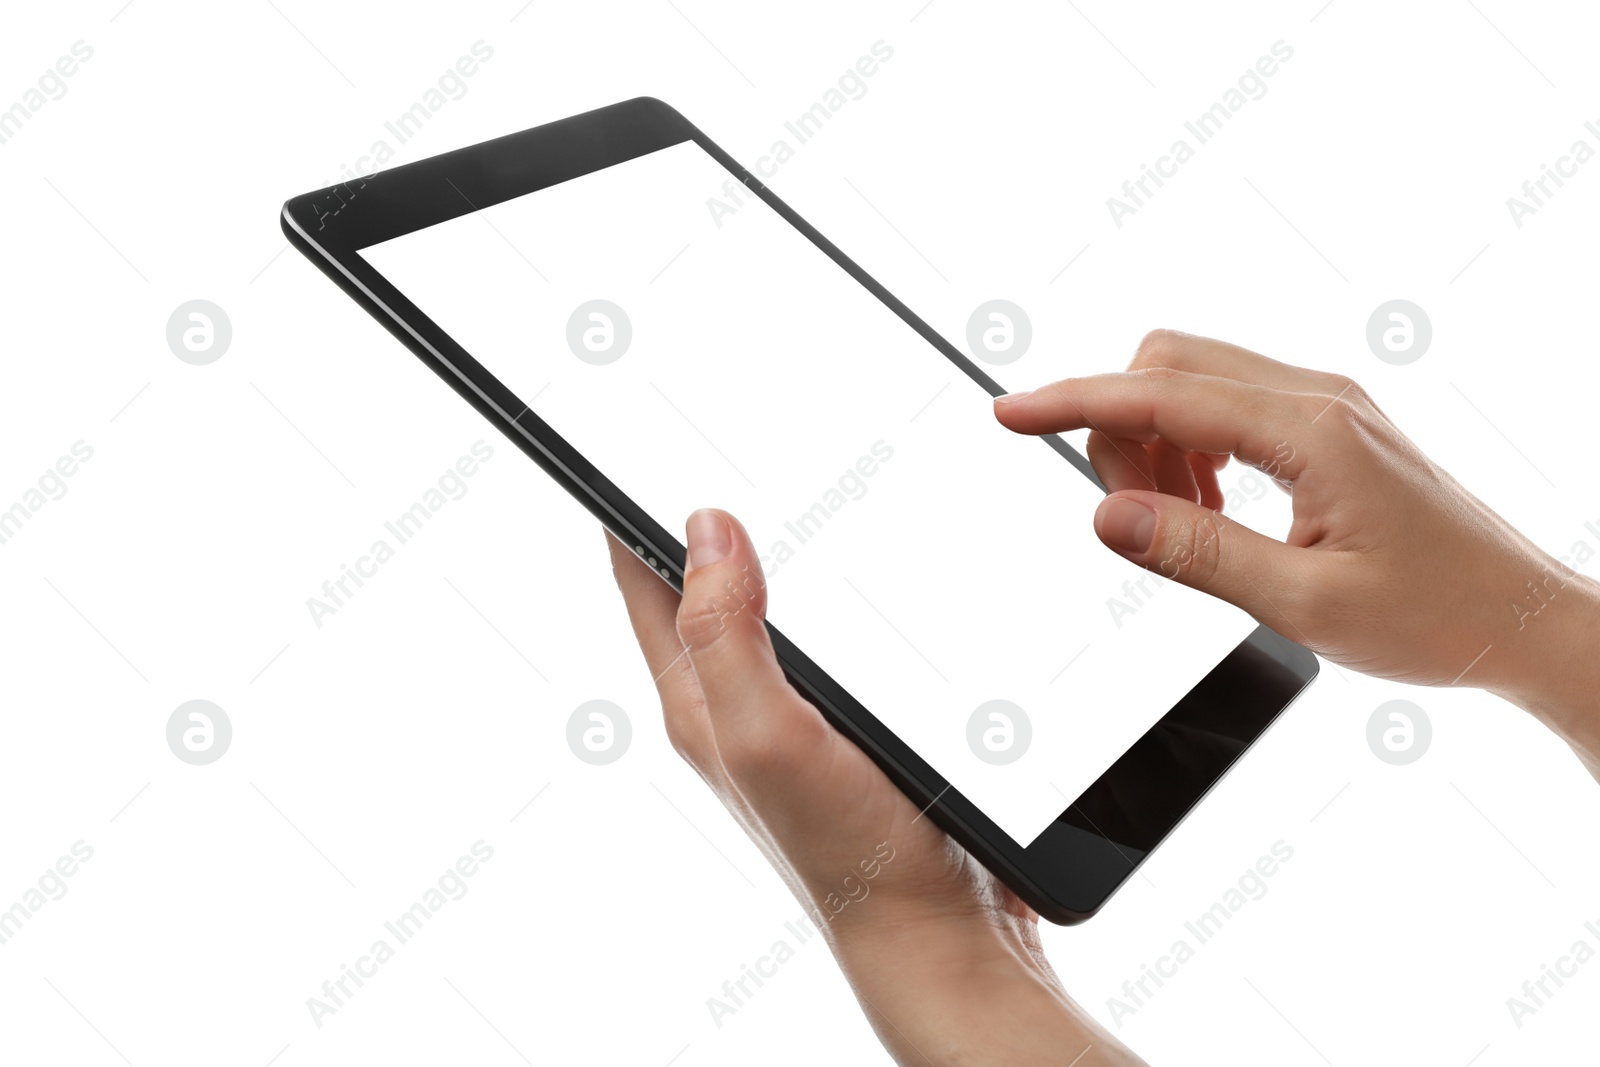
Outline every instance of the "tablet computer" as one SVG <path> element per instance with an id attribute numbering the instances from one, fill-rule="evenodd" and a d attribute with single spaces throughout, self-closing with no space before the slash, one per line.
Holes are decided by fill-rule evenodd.
<path id="1" fill-rule="evenodd" d="M 295 197 L 282 207 L 281 227 L 294 245 L 680 592 L 686 551 L 674 532 L 694 508 L 714 504 L 741 517 L 761 553 L 773 646 L 790 680 L 931 818 L 1048 920 L 1066 924 L 1089 918 L 1316 675 L 1316 658 L 1235 608 L 1128 563 L 1098 543 L 1090 521 L 1104 490 L 1086 459 L 1060 437 L 1021 437 L 998 425 L 991 408 L 1002 387 L 781 201 L 763 182 L 781 161 L 777 146 L 747 171 L 666 103 L 643 97 Z M 997 303 L 970 342 L 990 361 L 1017 322 Z"/>

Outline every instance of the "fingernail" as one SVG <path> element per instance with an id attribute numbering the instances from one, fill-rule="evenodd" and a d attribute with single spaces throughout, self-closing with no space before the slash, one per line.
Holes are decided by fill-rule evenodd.
<path id="1" fill-rule="evenodd" d="M 1116 498 L 1103 508 L 1099 531 L 1101 538 L 1112 547 L 1126 553 L 1141 554 L 1149 550 L 1153 540 L 1157 523 L 1157 513 L 1152 509 L 1129 498 Z"/>
<path id="2" fill-rule="evenodd" d="M 687 523 L 687 569 L 691 570 L 716 563 L 728 557 L 732 547 L 731 533 L 725 520 L 719 513 L 710 509 L 699 509 L 690 516 Z"/>
<path id="3" fill-rule="evenodd" d="M 1032 395 L 1033 390 L 1027 390 L 1018 392 L 1005 394 L 995 398 L 995 402 L 999 404 L 1009 404 Z"/>

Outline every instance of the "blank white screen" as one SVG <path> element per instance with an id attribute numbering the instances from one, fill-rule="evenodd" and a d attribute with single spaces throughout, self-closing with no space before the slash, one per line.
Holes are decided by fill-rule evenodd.
<path id="1" fill-rule="evenodd" d="M 1102 547 L 1091 528 L 1099 491 L 1043 442 L 1014 435 L 994 421 L 989 395 L 766 205 L 752 198 L 719 225 L 707 206 L 729 175 L 694 143 L 685 143 L 365 249 L 364 257 L 659 523 L 674 531 L 697 506 L 725 507 L 747 524 L 768 575 L 771 621 L 1012 837 L 1025 846 L 1251 630 L 1255 622 L 1231 606 L 1150 576 Z M 627 351 L 605 366 L 583 361 L 568 346 L 568 317 L 594 298 L 620 306 L 632 327 Z M 969 721 L 978 707 L 997 699 L 1023 709 L 1032 739 L 1014 763 L 990 764 L 969 747 Z M 1143 581 L 1138 611 L 1113 614 L 1107 603 Z M 992 743 L 1005 742 L 1005 723 L 986 719 Z"/>

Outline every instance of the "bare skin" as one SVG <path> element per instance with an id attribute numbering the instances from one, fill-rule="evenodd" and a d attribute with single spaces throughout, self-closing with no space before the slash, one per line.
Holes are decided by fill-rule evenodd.
<path id="1" fill-rule="evenodd" d="M 1039 434 L 1089 428 L 1089 457 L 1110 491 L 1094 520 L 1105 545 L 1132 561 L 1240 606 L 1268 626 L 1344 667 L 1414 684 L 1480 686 L 1524 708 L 1568 742 L 1588 769 L 1600 778 L 1600 587 L 1548 556 L 1439 469 L 1404 436 L 1355 383 L 1336 375 L 1293 367 L 1218 341 L 1158 330 L 1144 339 L 1128 372 L 1062 381 L 995 401 L 996 418 L 1017 433 Z M 764 627 L 766 591 L 756 553 L 738 520 L 722 512 L 702 509 L 687 522 L 689 565 L 682 598 L 608 535 L 614 572 L 658 692 L 672 744 L 714 790 L 814 916 L 883 1044 L 900 1064 L 1075 1063 L 1083 1067 L 1142 1063 L 1071 1000 L 1042 954 L 1035 914 L 920 813 L 858 748 L 838 734 L 784 678 Z M 1263 470 L 1292 488 L 1294 524 L 1282 543 L 1224 517 L 1216 473 L 1230 457 Z M 884 854 L 864 899 L 839 908 L 842 884 Z"/>

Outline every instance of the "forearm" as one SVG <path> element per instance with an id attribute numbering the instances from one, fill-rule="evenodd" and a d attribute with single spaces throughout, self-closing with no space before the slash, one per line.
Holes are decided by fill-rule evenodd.
<path id="1" fill-rule="evenodd" d="M 1553 562 L 1524 599 L 1518 627 L 1500 647 L 1491 648 L 1484 656 L 1502 656 L 1488 689 L 1529 712 L 1569 744 L 1593 776 L 1600 780 L 1600 585 Z"/>
<path id="2" fill-rule="evenodd" d="M 1072 1065 L 1076 1067 L 1143 1067 L 1145 1062 L 1120 1043 L 1069 998 L 1042 956 L 1033 923 L 998 915 L 991 924 L 907 922 L 898 934 L 894 928 L 881 928 L 870 938 L 854 937 L 835 950 L 864 1010 L 883 1044 L 901 1065 L 964 1067 L 1000 1063 Z"/>

